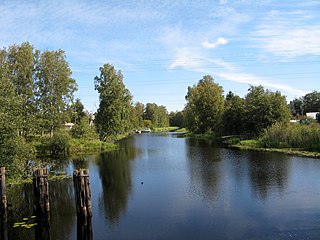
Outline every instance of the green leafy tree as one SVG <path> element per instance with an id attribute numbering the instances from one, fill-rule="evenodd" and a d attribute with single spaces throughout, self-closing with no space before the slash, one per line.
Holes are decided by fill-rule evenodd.
<path id="1" fill-rule="evenodd" d="M 74 93 L 76 89 L 76 82 L 71 76 L 72 73 L 63 50 L 59 50 L 57 51 L 46 51 L 40 55 L 39 62 L 37 66 L 36 82 L 37 94 L 37 109 L 41 119 L 44 130 L 49 131 L 52 137 L 55 129 L 57 129 L 66 119 L 67 109 L 72 101 Z"/>
<path id="2" fill-rule="evenodd" d="M 74 123 L 79 123 L 83 117 L 84 118 L 86 115 L 86 114 L 84 110 L 84 107 L 80 99 L 77 98 L 74 103 L 72 103 L 68 111 L 69 111 L 69 113 L 70 117 L 69 117 L 71 122 Z"/>
<path id="3" fill-rule="evenodd" d="M 136 105 L 134 106 L 136 110 L 136 112 L 135 112 L 137 116 L 138 126 L 138 127 L 142 127 L 143 126 L 143 122 L 144 110 L 145 109 L 144 104 L 140 103 L 142 102 L 138 102 L 134 104 Z"/>
<path id="4" fill-rule="evenodd" d="M 152 121 L 150 120 L 143 120 L 143 126 L 146 128 L 151 128 L 152 126 Z"/>
<path id="5" fill-rule="evenodd" d="M 97 133 L 96 133 L 94 125 L 90 126 L 90 121 L 91 121 L 89 116 L 84 116 L 86 117 L 81 118 L 79 122 L 78 122 L 72 127 L 71 132 L 72 137 L 76 138 L 91 139 L 98 139 Z"/>
<path id="6" fill-rule="evenodd" d="M 320 111 L 320 92 L 314 91 L 312 92 L 307 94 L 301 98 L 302 103 L 302 107 L 304 114 L 310 112 L 316 112 Z"/>
<path id="7" fill-rule="evenodd" d="M 186 122 L 186 126 L 191 132 L 203 134 L 204 133 L 209 133 L 213 132 L 218 133 L 220 132 L 221 124 L 221 120 L 224 108 L 224 101 L 223 90 L 221 86 L 214 82 L 213 78 L 209 75 L 205 75 L 197 84 L 192 87 L 188 87 L 188 92 L 186 97 L 187 103 L 185 110 Z"/>
<path id="8" fill-rule="evenodd" d="M 157 104 L 153 103 L 147 103 L 146 106 L 145 110 L 144 117 L 145 120 L 149 120 L 152 122 L 152 126 L 155 127 L 168 127 L 169 125 L 169 116 L 168 111 L 167 111 L 165 106 L 158 106 Z"/>
<path id="9" fill-rule="evenodd" d="M 123 76 L 121 72 L 116 70 L 112 65 L 108 64 L 104 64 L 103 67 L 100 67 L 100 76 L 96 76 L 94 79 L 95 85 L 95 90 L 97 90 L 99 94 L 100 103 L 97 112 L 96 116 L 95 121 L 101 140 L 105 140 L 108 138 L 115 138 L 118 134 L 123 134 L 130 130 L 131 125 L 130 121 L 131 107 L 131 103 L 132 97 L 129 91 L 125 86 L 123 82 Z"/>
<path id="10" fill-rule="evenodd" d="M 180 128 L 183 128 L 184 126 L 184 115 L 183 111 L 177 111 L 175 112 L 170 112 L 169 116 L 169 120 L 170 126 L 176 126 Z"/>
<path id="11" fill-rule="evenodd" d="M 223 115 L 223 119 L 224 133 L 234 135 L 234 134 L 238 135 L 244 132 L 245 120 L 245 104 L 244 99 L 236 95 L 235 95 L 231 92 L 229 92 L 226 97 L 225 104 L 225 109 Z"/>
<path id="12" fill-rule="evenodd" d="M 16 95 L 16 87 L 12 81 L 10 67 L 6 50 L 0 50 L 0 124 L 0 165 L 6 167 L 8 171 L 8 177 L 15 176 L 19 178 L 26 176 L 26 169 L 28 165 L 28 160 L 33 157 L 32 148 L 28 145 L 27 145 L 22 137 L 17 134 L 21 128 L 20 113 L 21 98 Z"/>
<path id="13" fill-rule="evenodd" d="M 142 126 L 143 128 L 143 123 L 144 105 L 142 103 L 138 102 L 131 106 L 130 117 L 131 129 L 136 129 L 136 130 L 141 128 Z"/>
<path id="14" fill-rule="evenodd" d="M 152 122 L 152 126 L 154 127 L 158 127 L 159 126 L 158 119 L 159 121 L 158 112 L 158 108 L 157 104 L 153 103 L 147 103 L 146 106 L 144 115 L 144 119 L 146 120 L 150 120 Z"/>
<path id="15" fill-rule="evenodd" d="M 287 105 L 286 98 L 285 96 L 282 96 L 280 92 L 273 92 L 266 90 L 261 86 L 250 86 L 249 91 L 245 98 L 246 110 L 246 130 L 250 133 L 254 135 L 258 135 L 265 129 L 275 123 L 280 122 L 288 122 L 290 118 L 290 111 Z"/>
<path id="16" fill-rule="evenodd" d="M 168 127 L 169 125 L 169 114 L 165 106 L 162 105 L 158 107 L 158 127 Z"/>
<path id="17" fill-rule="evenodd" d="M 20 97 L 20 102 L 19 121 L 21 121 L 22 127 L 21 131 L 25 139 L 29 133 L 35 125 L 36 119 L 35 114 L 34 79 L 34 70 L 36 58 L 36 54 L 34 51 L 32 46 L 28 43 L 23 43 L 20 45 L 13 45 L 8 48 L 8 60 L 10 71 L 10 76 L 11 80 L 15 87 L 15 95 Z"/>

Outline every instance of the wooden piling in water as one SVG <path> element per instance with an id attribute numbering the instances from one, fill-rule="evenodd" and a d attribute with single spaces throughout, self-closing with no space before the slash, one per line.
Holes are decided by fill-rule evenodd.
<path id="1" fill-rule="evenodd" d="M 91 197 L 90 182 L 89 177 L 89 173 L 88 169 L 82 169 L 73 171 L 73 177 L 75 193 L 76 208 L 77 214 L 77 240 L 92 240 L 92 225 L 91 220 L 92 216 Z"/>
<path id="2" fill-rule="evenodd" d="M 77 222 L 77 240 L 93 240 L 92 227 L 91 218 L 85 220 L 83 219 L 79 219 L 78 217 Z"/>
<path id="3" fill-rule="evenodd" d="M 8 240 L 8 235 L 7 220 L 3 221 L 5 220 L 0 218 L 0 240 Z"/>
<path id="4" fill-rule="evenodd" d="M 76 209 L 77 213 L 77 217 L 86 220 L 86 219 L 90 219 L 91 221 L 92 214 L 91 199 L 90 182 L 89 177 L 89 173 L 88 169 L 82 169 L 78 170 L 73 171 L 73 178 L 75 191 Z"/>
<path id="5" fill-rule="evenodd" d="M 49 219 L 50 214 L 49 191 L 48 173 L 48 169 L 44 168 L 39 168 L 41 169 L 35 169 L 34 172 L 33 176 L 34 194 L 34 199 L 35 199 L 34 203 L 35 211 L 37 215 L 42 215 Z"/>
<path id="6" fill-rule="evenodd" d="M 89 169 L 81 169 L 73 171 L 73 181 L 74 185 L 75 195 L 77 214 L 77 239 L 86 240 L 92 240 L 92 229 L 91 220 L 92 216 L 91 199 L 90 183 L 89 174 Z"/>
<path id="7" fill-rule="evenodd" d="M 8 239 L 7 228 L 7 202 L 6 191 L 5 172 L 5 167 L 1 167 L 0 170 L 0 200 L 1 198 L 0 207 L 0 240 L 6 240 Z"/>
<path id="8" fill-rule="evenodd" d="M 0 211 L 2 218 L 6 220 L 7 212 L 7 203 L 6 190 L 5 173 L 5 167 L 1 167 L 0 170 L 0 197 L 1 201 L 0 206 Z"/>

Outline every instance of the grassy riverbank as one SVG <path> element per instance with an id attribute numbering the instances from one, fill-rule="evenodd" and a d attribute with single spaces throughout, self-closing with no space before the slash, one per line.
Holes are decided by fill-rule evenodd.
<path id="1" fill-rule="evenodd" d="M 222 139 L 217 137 L 213 134 L 197 134 L 187 133 L 183 135 L 186 137 L 192 137 L 200 139 L 208 139 L 216 141 L 218 143 L 222 143 L 227 146 L 233 148 L 244 150 L 248 150 L 268 152 L 276 152 L 293 155 L 311 157 L 320 158 L 320 125 L 318 124 L 305 125 L 285 124 L 274 124 L 273 126 L 265 130 L 260 136 L 255 139 L 243 140 L 238 137 L 234 137 L 226 139 Z"/>
<path id="2" fill-rule="evenodd" d="M 77 154 L 81 153 L 81 154 L 97 152 L 103 151 L 112 150 L 116 149 L 116 145 L 111 142 L 103 142 L 98 139 L 94 138 L 71 138 L 68 134 L 62 133 L 64 134 L 57 135 L 51 138 L 50 136 L 39 137 L 35 139 L 29 143 L 34 150 L 35 156 L 49 155 L 64 154 Z"/>
<path id="3" fill-rule="evenodd" d="M 103 142 L 99 140 L 94 140 L 76 139 L 72 139 L 69 144 L 69 152 L 70 154 L 81 153 L 87 153 L 98 152 L 103 151 L 114 150 L 116 149 L 116 145 L 114 143 L 108 142 Z"/>
<path id="4" fill-rule="evenodd" d="M 152 132 L 174 132 L 180 128 L 178 127 L 174 127 L 174 126 L 172 127 L 168 127 L 156 128 L 152 128 Z"/>
<path id="5" fill-rule="evenodd" d="M 258 151 L 265 152 L 277 152 L 292 155 L 309 157 L 320 158 L 320 152 L 307 151 L 307 150 L 295 148 L 273 148 L 261 147 L 261 146 L 258 140 L 243 140 L 236 144 L 229 145 L 229 147 L 244 150 Z"/>

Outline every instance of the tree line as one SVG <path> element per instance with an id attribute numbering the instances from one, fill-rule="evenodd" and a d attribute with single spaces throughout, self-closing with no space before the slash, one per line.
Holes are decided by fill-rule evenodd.
<path id="1" fill-rule="evenodd" d="M 0 157 L 2 165 L 8 167 L 9 171 L 19 171 L 25 168 L 34 155 L 34 150 L 28 143 L 35 134 L 42 134 L 46 133 L 53 137 L 54 132 L 68 116 L 73 99 L 73 95 L 77 88 L 76 82 L 71 76 L 71 71 L 63 50 L 51 51 L 46 50 L 42 52 L 36 49 L 27 42 L 20 45 L 13 45 L 0 50 L 0 147 Z"/>
<path id="2" fill-rule="evenodd" d="M 212 76 L 206 75 L 193 86 L 189 86 L 185 98 L 187 102 L 186 106 L 182 111 L 172 112 L 169 114 L 170 118 L 170 124 L 176 126 L 185 127 L 193 133 L 202 134 L 210 133 L 218 136 L 225 135 L 245 135 L 249 137 L 255 137 L 259 136 L 265 132 L 265 130 L 276 124 L 289 123 L 290 118 L 306 119 L 305 114 L 309 112 L 320 112 L 320 92 L 314 91 L 292 101 L 288 104 L 285 96 L 278 91 L 273 92 L 261 86 L 250 86 L 247 93 L 243 98 L 230 91 L 225 95 L 222 86 L 215 82 Z"/>
<path id="3" fill-rule="evenodd" d="M 68 147 L 70 138 L 75 139 L 90 139 L 113 140 L 122 134 L 126 134 L 134 129 L 145 127 L 164 127 L 169 125 L 168 113 L 165 107 L 152 103 L 143 104 L 138 102 L 133 105 L 131 93 L 124 86 L 121 71 L 117 71 L 111 64 L 105 64 L 100 69 L 100 75 L 94 78 L 94 85 L 99 94 L 100 102 L 98 111 L 94 114 L 87 112 L 80 99 L 75 99 L 74 94 L 77 89 L 76 80 L 72 78 L 72 72 L 63 50 L 43 51 L 35 49 L 30 43 L 26 42 L 19 45 L 14 45 L 0 49 L 0 157 L 1 165 L 8 166 L 12 163 L 12 166 L 20 165 L 25 167 L 30 159 L 34 159 L 36 153 L 45 152 L 49 149 L 52 153 L 56 153 Z M 72 131 L 65 131 L 65 123 L 73 123 Z"/>
<path id="4" fill-rule="evenodd" d="M 304 116 L 306 113 L 311 112 L 319 112 L 320 110 L 320 92 L 316 91 L 311 92 L 299 98 L 295 98 L 295 99 L 291 101 L 289 105 L 292 113 L 295 116 Z"/>
<path id="5" fill-rule="evenodd" d="M 76 82 L 71 76 L 72 73 L 66 58 L 65 54 L 63 50 L 41 52 L 28 43 L 23 43 L 20 45 L 15 45 L 5 48 L 0 51 L 0 71 L 2 95 L 1 114 L 1 122 L 6 122 L 5 127 L 8 131 L 17 131 L 26 138 L 31 133 L 38 131 L 47 131 L 52 135 L 55 129 L 57 129 L 64 118 L 73 99 L 73 95 L 77 88 Z"/>

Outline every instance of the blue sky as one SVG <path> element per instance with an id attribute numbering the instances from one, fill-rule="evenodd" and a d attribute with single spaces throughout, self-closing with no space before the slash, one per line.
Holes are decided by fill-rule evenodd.
<path id="1" fill-rule="evenodd" d="M 99 107 L 98 95 L 94 88 L 94 77 L 99 74 L 99 67 L 106 63 L 110 63 L 123 72 L 125 85 L 134 97 L 134 101 L 155 103 L 166 106 L 169 111 L 183 109 L 188 86 L 195 84 L 205 75 L 210 74 L 224 89 L 226 94 L 230 90 L 243 97 L 250 85 L 261 85 L 273 91 L 278 90 L 287 96 L 288 101 L 314 90 L 320 91 L 320 0 L 313 0 L 219 0 L 196 1 L 176 0 L 149 1 L 65 0 L 38 1 L 34 0 L 0 0 L 0 48 L 28 41 L 37 49 L 44 50 L 63 49 L 78 84 L 76 96 L 80 98 L 88 110 L 94 111 Z"/>

